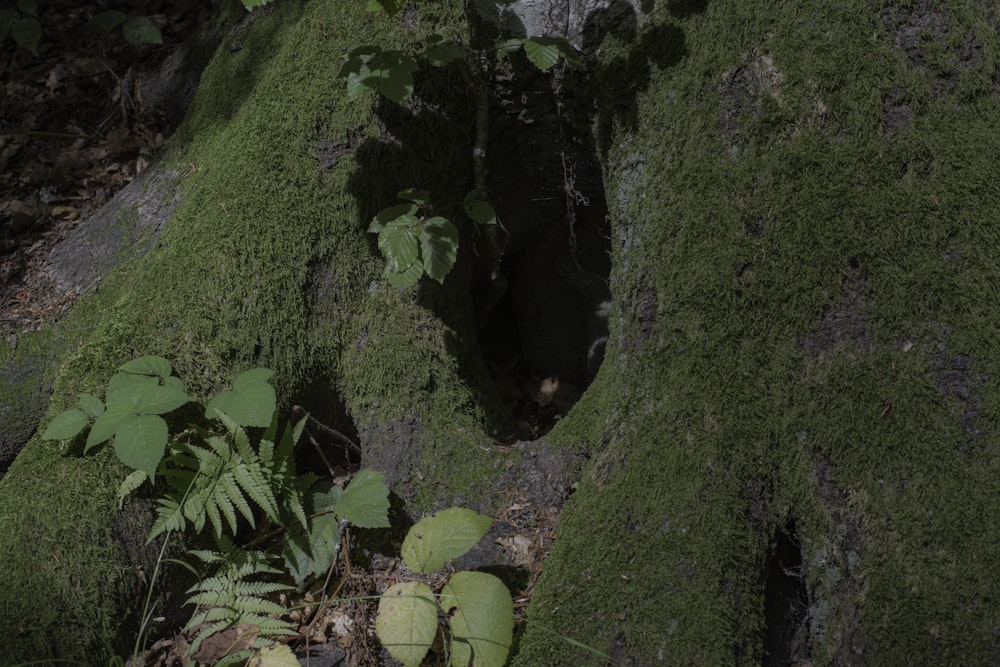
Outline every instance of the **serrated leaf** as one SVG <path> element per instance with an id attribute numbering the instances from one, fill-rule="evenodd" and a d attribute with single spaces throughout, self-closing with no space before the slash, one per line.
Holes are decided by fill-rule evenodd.
<path id="1" fill-rule="evenodd" d="M 131 415 L 120 422 L 116 431 L 113 445 L 119 459 L 131 468 L 145 472 L 151 479 L 155 479 L 155 471 L 163 457 L 167 442 L 168 430 L 166 422 L 160 417 L 155 415 Z"/>
<path id="2" fill-rule="evenodd" d="M 353 525 L 363 528 L 389 527 L 388 513 L 390 504 L 383 473 L 368 469 L 363 469 L 351 480 L 334 506 L 334 511 L 339 518 L 346 519 Z"/>
<path id="3" fill-rule="evenodd" d="M 339 536 L 339 522 L 333 513 L 317 516 L 309 520 L 309 530 L 305 531 L 297 524 L 290 527 L 286 532 L 283 545 L 283 556 L 289 572 L 293 577 L 297 585 L 301 585 L 308 577 L 326 572 L 333 563 Z"/>
<path id="4" fill-rule="evenodd" d="M 459 237 L 457 228 L 449 220 L 439 217 L 434 217 L 425 221 L 422 227 L 420 236 L 422 259 L 424 271 L 429 277 L 442 283 L 445 277 L 450 271 L 456 261 Z"/>
<path id="5" fill-rule="evenodd" d="M 121 371 L 134 374 L 160 377 L 165 379 L 172 376 L 172 368 L 170 362 L 165 358 L 153 355 L 149 355 L 132 360 L 119 367 Z"/>
<path id="6" fill-rule="evenodd" d="M 38 20 L 34 18 L 20 18 L 12 21 L 10 25 L 10 33 L 15 42 L 22 47 L 36 55 L 38 54 L 38 45 L 43 33 L 42 27 Z"/>
<path id="7" fill-rule="evenodd" d="M 405 289 L 415 284 L 423 274 L 423 267 L 421 262 L 417 259 L 406 271 L 400 272 L 392 272 L 388 266 L 385 271 L 384 274 L 392 286 L 398 289 Z"/>
<path id="8" fill-rule="evenodd" d="M 99 13 L 93 16 L 88 22 L 85 27 L 90 30 L 102 33 L 109 32 L 126 21 L 127 17 L 123 12 L 112 10 L 107 10 Z"/>
<path id="9" fill-rule="evenodd" d="M 429 203 L 430 192 L 426 190 L 419 190 L 412 188 L 408 188 L 398 193 L 397 196 L 400 199 L 411 202 L 419 206 L 425 205 Z M 416 213 L 415 209 L 411 212 Z"/>
<path id="10" fill-rule="evenodd" d="M 105 408 L 103 401 L 91 394 L 85 393 L 81 393 L 79 403 L 80 408 L 89 418 L 96 419 L 104 412 Z"/>
<path id="11" fill-rule="evenodd" d="M 389 270 L 393 272 L 402 272 L 407 270 L 417 259 L 419 251 L 418 237 L 410 223 L 398 218 L 387 223 L 379 233 L 378 244 L 380 251 L 387 261 Z"/>
<path id="12" fill-rule="evenodd" d="M 553 38 L 543 37 L 531 37 L 524 40 L 524 51 L 530 61 L 540 70 L 544 72 L 551 68 L 558 60 L 560 53 L 559 47 L 555 42 Z"/>
<path id="13" fill-rule="evenodd" d="M 430 46 L 426 48 L 424 54 L 427 59 L 428 63 L 435 67 L 444 67 L 456 60 L 463 60 L 468 54 L 467 50 L 461 45 L 453 43 L 442 43 Z"/>
<path id="14" fill-rule="evenodd" d="M 490 517 L 480 515 L 468 509 L 455 507 L 443 510 L 423 518 L 411 527 L 401 547 L 401 556 L 412 571 L 428 574 L 434 572 L 470 549 L 486 534 L 492 522 Z"/>
<path id="15" fill-rule="evenodd" d="M 440 599 L 441 608 L 450 616 L 452 666 L 467 667 L 473 664 L 477 667 L 504 667 L 513 638 L 513 601 L 505 585 L 496 577 L 487 573 L 463 571 L 456 573 L 442 589 Z"/>
<path id="16" fill-rule="evenodd" d="M 376 633 L 383 646 L 387 649 L 392 657 L 403 663 L 404 667 L 418 667 L 430 648 L 437 632 L 438 606 L 434 598 L 431 588 L 422 582 L 409 581 L 398 583 L 387 589 L 380 599 L 376 622 Z"/>
<path id="17" fill-rule="evenodd" d="M 88 416 L 82 410 L 76 409 L 71 409 L 61 413 L 52 419 L 42 436 L 43 440 L 64 440 L 72 438 L 79 434 L 89 422 Z"/>
<path id="18" fill-rule="evenodd" d="M 163 42 L 161 33 L 158 27 L 147 16 L 136 16 L 128 18 L 123 26 L 123 34 L 126 40 L 131 44 L 137 45 L 142 44 L 162 44 Z"/>
<path id="19" fill-rule="evenodd" d="M 95 446 L 111 438 L 116 432 L 123 420 L 135 416 L 135 411 L 129 399 L 127 398 L 113 403 L 109 402 L 106 409 L 95 421 L 88 435 L 84 451 L 85 453 Z"/>

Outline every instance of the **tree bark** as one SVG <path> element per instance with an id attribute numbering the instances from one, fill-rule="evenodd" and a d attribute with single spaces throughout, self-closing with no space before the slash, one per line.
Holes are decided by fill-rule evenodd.
<path id="1" fill-rule="evenodd" d="M 251 365 L 272 367 L 284 407 L 298 406 L 362 443 L 364 465 L 382 470 L 412 516 L 454 503 L 495 511 L 499 492 L 531 482 L 554 503 L 566 480 L 538 480 L 533 462 L 555 458 L 565 471 L 582 457 L 590 459 L 568 504 L 519 642 L 519 665 L 635 664 L 993 664 L 999 651 L 1000 581 L 991 571 L 1000 558 L 996 424 L 1000 392 L 995 211 L 1000 210 L 1000 83 L 997 15 L 986 2 L 880 3 L 815 0 L 800 8 L 762 2 L 578 3 L 558 21 L 590 60 L 585 74 L 567 73 L 555 95 L 567 110 L 552 126 L 575 131 L 600 162 L 611 228 L 610 318 L 604 363 L 580 401 L 545 440 L 504 453 L 493 441 L 508 430 L 475 326 L 476 235 L 464 228 L 459 263 L 445 282 L 400 292 L 388 286 L 367 221 L 407 186 L 430 189 L 437 212 L 459 221 L 462 197 L 473 186 L 474 113 L 457 72 L 422 74 L 410 105 L 348 100 L 336 75 L 344 54 L 364 42 L 401 48 L 426 31 L 465 37 L 470 29 L 458 3 L 422 2 L 392 20 L 365 11 L 363 2 L 279 2 L 234 28 L 205 72 L 192 109 L 155 170 L 172 175 L 160 201 L 178 201 L 150 244 L 148 236 L 51 330 L 22 340 L 59 360 L 50 415 L 72 405 L 79 391 L 98 391 L 118 366 L 140 353 L 169 356 L 191 392 L 208 397 Z M 51 658 L 96 663 L 131 646 L 156 548 L 140 546 L 149 515 L 141 500 L 119 512 L 113 496 L 124 471 L 107 449 L 83 457 L 33 437 L 0 482 L 0 628 L 0 654 L 14 661 Z M 496 203 L 502 218 L 540 216 L 527 198 Z M 601 297 L 588 287 L 565 303 L 590 310 Z M 508 12 L 494 24 L 516 31 L 539 27 Z M 563 253 L 580 271 L 557 275 L 592 284 L 576 253 Z M 541 263 L 515 229 L 522 266 Z M 495 173 L 497 197 L 513 190 Z"/>

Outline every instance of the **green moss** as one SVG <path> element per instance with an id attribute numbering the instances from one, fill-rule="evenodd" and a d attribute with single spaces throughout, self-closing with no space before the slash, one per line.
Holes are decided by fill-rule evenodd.
<path id="1" fill-rule="evenodd" d="M 893 48 L 893 36 L 865 3 L 815 2 L 802 17 L 766 3 L 709 3 L 704 12 L 680 20 L 663 12 L 653 23 L 682 29 L 686 56 L 665 67 L 611 48 L 608 56 L 636 67 L 625 79 L 647 83 L 628 112 L 628 99 L 604 100 L 600 113 L 615 119 L 605 169 L 615 239 L 613 334 L 595 390 L 553 433 L 553 440 L 589 448 L 608 442 L 563 514 L 557 542 L 536 593 L 517 665 L 603 663 L 559 640 L 559 634 L 643 664 L 755 664 L 763 658 L 764 565 L 772 535 L 792 518 L 801 542 L 810 597 L 813 664 L 840 664 L 859 651 L 870 664 L 990 662 L 999 588 L 983 564 L 1000 555 L 995 513 L 1000 484 L 996 475 L 998 384 L 995 288 L 996 187 L 1000 118 L 994 91 L 983 83 L 996 71 L 997 35 L 963 3 L 944 3 L 951 30 L 921 66 Z M 894 88 L 904 88 L 912 121 L 886 134 L 886 98 Z M 984 66 L 957 65 L 956 47 L 975 26 Z M 656 324 L 643 333 L 651 303 Z"/>

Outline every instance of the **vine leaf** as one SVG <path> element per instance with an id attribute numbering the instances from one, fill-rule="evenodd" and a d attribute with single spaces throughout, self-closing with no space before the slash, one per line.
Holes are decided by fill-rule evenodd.
<path id="1" fill-rule="evenodd" d="M 275 389 L 266 381 L 274 374 L 270 370 L 257 368 L 245 372 L 235 379 L 231 391 L 224 391 L 210 400 L 206 406 L 205 413 L 206 418 L 217 418 L 222 412 L 241 426 L 256 427 L 267 427 L 271 422 L 276 406 Z"/>
<path id="2" fill-rule="evenodd" d="M 561 57 L 565 59 L 569 65 L 575 68 L 580 68 L 582 63 L 577 52 L 565 37 L 530 37 L 523 40 L 523 48 L 529 60 L 540 70 L 544 72 L 549 70 Z M 507 45 L 512 45 L 514 40 L 510 40 Z"/>
<path id="3" fill-rule="evenodd" d="M 346 79 L 349 97 L 353 99 L 357 97 L 366 89 L 372 89 L 396 103 L 401 103 L 413 94 L 413 73 L 419 69 L 418 63 L 412 58 L 398 51 L 392 50 L 383 50 L 371 45 L 366 45 L 349 52 L 347 60 L 341 69 L 338 76 Z"/>
<path id="4" fill-rule="evenodd" d="M 389 527 L 388 513 L 390 505 L 384 474 L 370 469 L 365 469 L 358 472 L 344 490 L 333 506 L 333 510 L 339 518 L 348 520 L 351 524 L 363 528 L 372 528 Z"/>

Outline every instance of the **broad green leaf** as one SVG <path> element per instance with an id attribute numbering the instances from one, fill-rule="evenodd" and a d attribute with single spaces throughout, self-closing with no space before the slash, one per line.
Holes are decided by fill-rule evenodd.
<path id="1" fill-rule="evenodd" d="M 134 16 L 127 19 L 123 27 L 123 34 L 126 40 L 131 44 L 137 45 L 142 44 L 162 44 L 163 42 L 161 33 L 158 27 L 146 16 Z"/>
<path id="2" fill-rule="evenodd" d="M 376 622 L 376 633 L 383 646 L 387 649 L 392 657 L 403 663 L 404 667 L 419 667 L 432 644 L 437 631 L 438 615 L 438 607 L 430 587 L 422 582 L 409 581 L 398 583 L 387 589 L 380 599 Z"/>
<path id="3" fill-rule="evenodd" d="M 458 240 L 458 231 L 454 224 L 446 219 L 439 217 L 434 217 L 425 221 L 422 227 L 420 237 L 421 243 L 422 261 L 425 273 L 431 278 L 442 284 L 445 276 L 449 273 L 457 258 Z"/>
<path id="4" fill-rule="evenodd" d="M 426 190 L 419 190 L 412 188 L 408 188 L 398 193 L 398 198 L 411 202 L 419 206 L 428 204 L 430 193 Z"/>
<path id="5" fill-rule="evenodd" d="M 509 52 L 513 52 L 522 49 L 524 45 L 525 41 L 523 38 L 515 38 L 506 40 L 501 47 L 504 51 Z"/>
<path id="6" fill-rule="evenodd" d="M 133 405 L 139 414 L 163 414 L 176 409 L 192 400 L 184 391 L 179 389 L 173 384 L 152 385 L 133 398 Z"/>
<path id="7" fill-rule="evenodd" d="M 314 485 L 310 490 L 309 495 L 309 501 L 313 512 L 321 512 L 329 510 L 333 510 L 343 493 L 343 489 L 327 480 L 322 480 Z"/>
<path id="8" fill-rule="evenodd" d="M 10 27 L 10 32 L 12 37 L 17 44 L 36 55 L 38 54 L 38 45 L 43 33 L 42 27 L 38 20 L 34 18 L 20 18 L 12 21 Z"/>
<path id="9" fill-rule="evenodd" d="M 467 509 L 454 507 L 439 511 L 420 520 L 410 528 L 401 548 L 401 556 L 412 571 L 428 574 L 436 571 L 455 558 L 465 553 L 481 539 L 489 529 L 492 519 Z"/>
<path id="10" fill-rule="evenodd" d="M 89 422 L 88 416 L 81 410 L 77 409 L 71 409 L 61 413 L 52 419 L 42 437 L 45 440 L 63 440 L 75 437 Z"/>
<path id="11" fill-rule="evenodd" d="M 95 421 L 88 435 L 84 451 L 88 451 L 93 447 L 111 438 L 116 432 L 123 420 L 136 416 L 134 408 L 130 400 L 127 398 L 113 403 L 109 402 L 105 411 Z"/>
<path id="12" fill-rule="evenodd" d="M 346 519 L 353 525 L 363 528 L 389 527 L 388 513 L 389 509 L 388 489 L 385 484 L 383 474 L 374 470 L 364 469 L 357 473 L 345 489 L 334 507 L 334 511 L 339 518 Z"/>
<path id="13" fill-rule="evenodd" d="M 367 10 L 375 12 L 380 10 L 385 12 L 390 17 L 396 14 L 401 8 L 403 4 L 403 0 L 369 0 L 367 6 Z"/>
<path id="14" fill-rule="evenodd" d="M 372 233 L 379 233 L 389 223 L 398 220 L 402 220 L 414 225 L 417 221 L 416 214 L 418 209 L 416 205 L 412 204 L 399 204 L 394 206 L 383 209 L 373 218 L 368 231 Z"/>
<path id="15" fill-rule="evenodd" d="M 331 513 L 309 518 L 309 531 L 303 530 L 298 523 L 293 524 L 285 531 L 282 554 L 289 572 L 293 577 L 297 585 L 301 585 L 308 577 L 327 572 L 333 562 L 339 535 L 339 523 L 335 514 Z"/>
<path id="16" fill-rule="evenodd" d="M 453 43 L 442 43 L 433 45 L 426 48 L 424 54 L 427 59 L 428 63 L 435 67 L 444 67 L 456 60 L 463 60 L 468 54 L 467 50 L 461 45 Z"/>
<path id="17" fill-rule="evenodd" d="M 128 362 L 120 367 L 121 371 L 134 374 L 160 377 L 165 379 L 172 376 L 172 368 L 170 363 L 167 359 L 157 356 L 151 355 L 138 358 Z"/>
<path id="18" fill-rule="evenodd" d="M 415 284 L 423 274 L 423 266 L 419 259 L 406 270 L 402 272 L 394 272 L 387 266 L 384 274 L 392 286 L 398 289 L 405 289 Z"/>
<path id="19" fill-rule="evenodd" d="M 226 414 L 239 425 L 253 427 L 267 427 L 270 423 L 276 407 L 276 395 L 273 387 L 264 380 L 241 382 L 239 389 L 234 386 L 234 390 L 221 393 L 209 401 L 206 407 L 205 414 L 207 418 L 218 418 L 217 411 Z"/>
<path id="20" fill-rule="evenodd" d="M 354 50 L 348 54 L 348 59 L 339 71 L 339 77 L 347 79 L 347 87 L 349 95 L 352 99 L 358 96 L 366 87 L 375 90 L 392 101 L 400 103 L 410 96 L 413 90 L 413 72 L 420 68 L 414 59 L 398 51 L 385 51 L 373 46 L 365 46 Z"/>
<path id="21" fill-rule="evenodd" d="M 451 649 L 452 666 L 467 667 L 473 664 L 477 667 L 501 667 L 505 665 L 513 637 L 513 601 L 505 585 L 495 576 L 481 572 L 462 571 L 454 574 L 441 591 L 440 606 L 449 617 L 452 636 Z"/>
<path id="22" fill-rule="evenodd" d="M 112 10 L 107 10 L 94 15 L 88 22 L 85 27 L 90 30 L 102 33 L 109 32 L 126 21 L 127 17 L 123 12 Z"/>
<path id="23" fill-rule="evenodd" d="M 17 5 L 18 9 L 22 12 L 33 16 L 37 16 L 37 5 L 36 0 L 18 0 Z"/>
<path id="24" fill-rule="evenodd" d="M 551 68 L 558 60 L 560 53 L 560 49 L 553 38 L 545 37 L 531 37 L 524 40 L 524 51 L 530 61 L 540 70 L 544 72 Z"/>
<path id="25" fill-rule="evenodd" d="M 105 405 L 100 399 L 93 395 L 84 392 L 80 397 L 79 405 L 81 410 L 90 418 L 95 419 L 101 415 L 105 409 Z"/>
<path id="26" fill-rule="evenodd" d="M 118 372 L 110 379 L 106 393 L 105 400 L 108 405 L 130 400 L 139 395 L 151 387 L 159 386 L 159 378 L 155 377 L 124 372 Z"/>
<path id="27" fill-rule="evenodd" d="M 266 382 L 275 374 L 272 370 L 265 368 L 253 368 L 242 373 L 234 379 L 232 386 L 234 391 L 239 391 L 257 384 Z"/>
<path id="28" fill-rule="evenodd" d="M 168 430 L 166 422 L 160 417 L 155 415 L 131 415 L 120 422 L 116 431 L 113 445 L 119 459 L 131 468 L 145 472 L 153 480 L 157 466 L 163 457 L 167 442 Z"/>
<path id="29" fill-rule="evenodd" d="M 240 0 L 246 9 L 251 10 L 257 7 L 263 6 L 270 3 L 273 0 Z"/>
<path id="30" fill-rule="evenodd" d="M 393 272 L 404 272 L 417 260 L 419 249 L 418 238 L 412 226 L 404 220 L 397 219 L 386 224 L 379 234 L 378 241 L 378 247 L 387 261 L 389 270 Z"/>
<path id="31" fill-rule="evenodd" d="M 481 198 L 478 190 L 471 190 L 465 197 L 463 202 L 465 212 L 475 223 L 485 225 L 491 225 L 496 223 L 496 216 L 495 209 L 486 201 Z"/>

